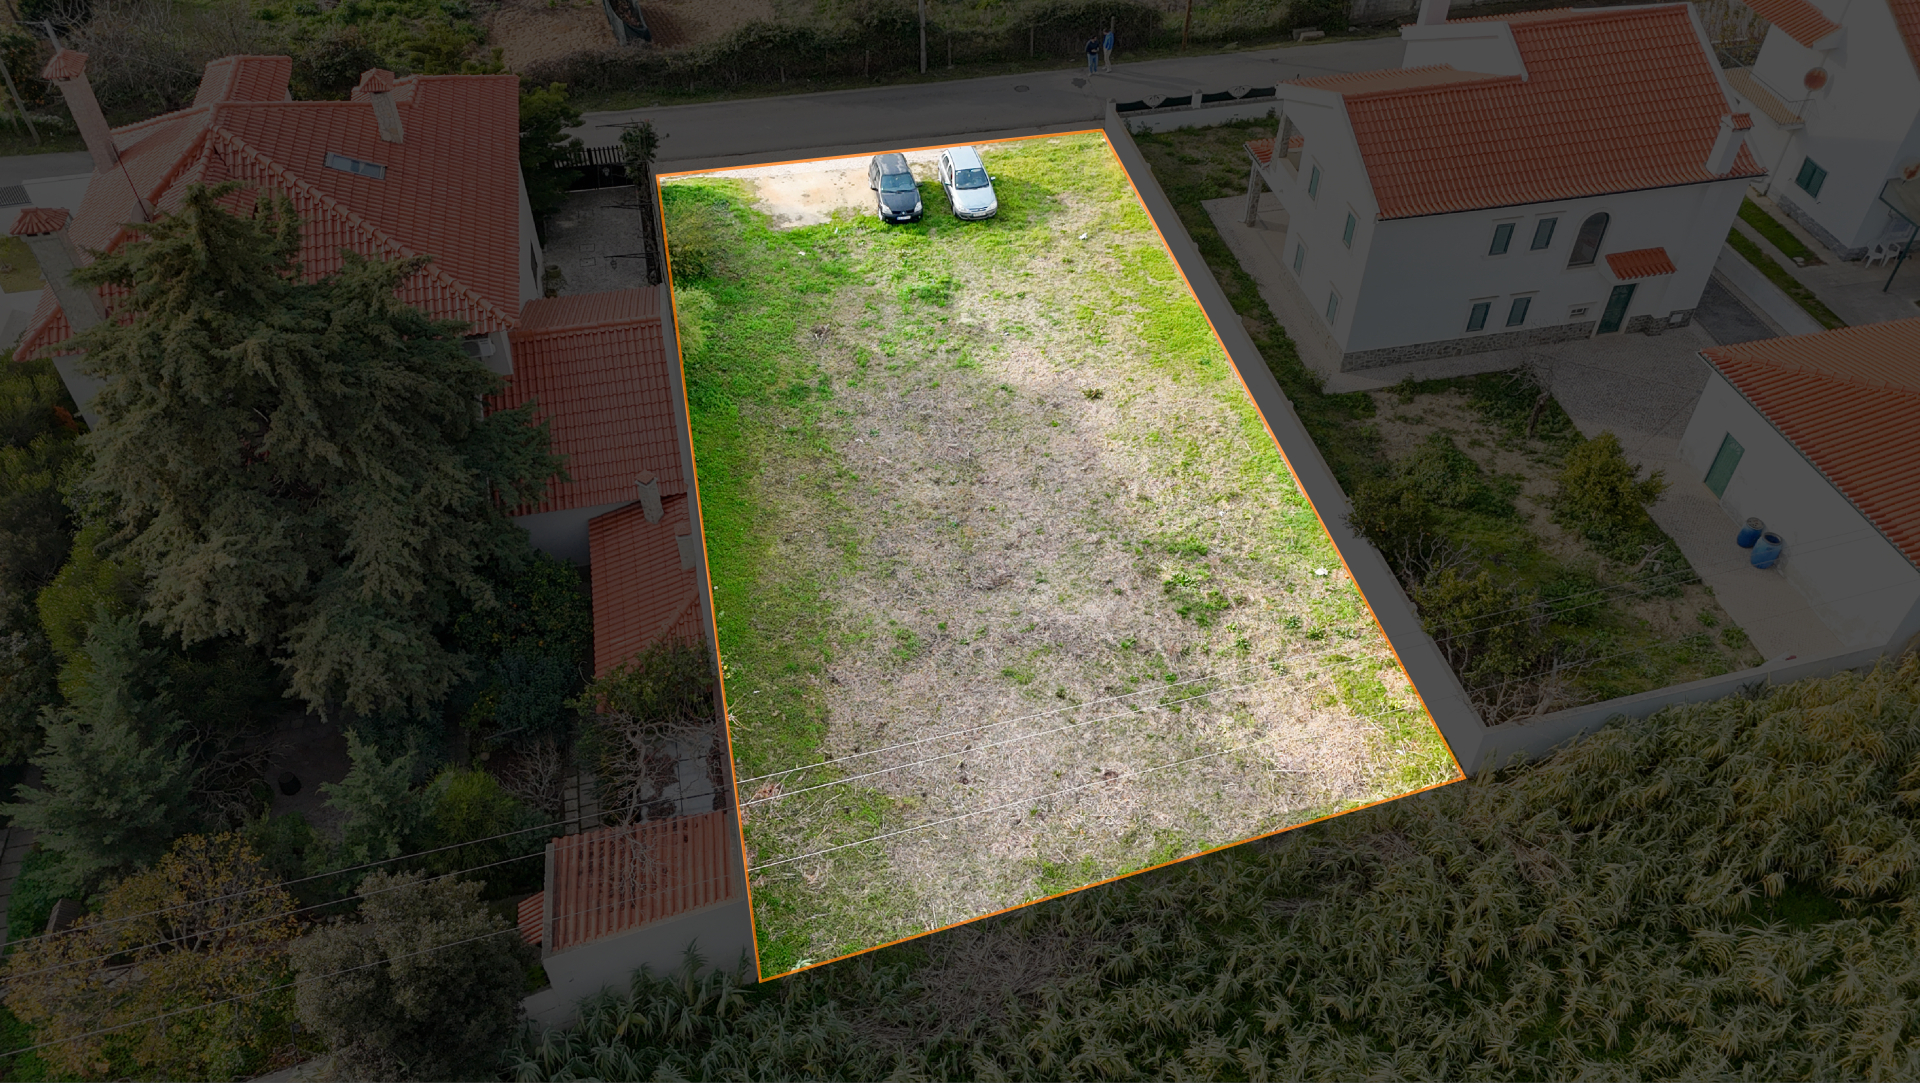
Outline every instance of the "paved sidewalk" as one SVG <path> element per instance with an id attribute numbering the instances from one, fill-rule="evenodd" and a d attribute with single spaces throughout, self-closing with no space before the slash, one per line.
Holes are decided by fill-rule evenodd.
<path id="1" fill-rule="evenodd" d="M 776 161 L 784 151 L 823 156 L 975 132 L 1011 133 L 1102 125 L 1106 100 L 1132 101 L 1154 92 L 1177 96 L 1198 87 L 1208 91 L 1267 85 L 1298 77 L 1398 67 L 1404 51 L 1402 40 L 1395 36 L 1118 64 L 1112 73 L 1089 77 L 1077 68 L 948 81 L 585 114 L 583 126 L 572 131 L 589 146 L 614 146 L 623 124 L 648 118 L 666 138 L 659 149 L 663 171 L 724 165 L 731 159 Z"/>
<path id="2" fill-rule="evenodd" d="M 1746 222 L 1736 219 L 1733 227 L 1752 240 L 1838 316 L 1852 326 L 1920 316 L 1920 259 L 1910 258 L 1895 272 L 1891 262 L 1868 267 L 1861 261 L 1843 262 L 1763 195 L 1751 192 L 1749 197 L 1816 254 L 1824 263 L 1801 267 Z"/>

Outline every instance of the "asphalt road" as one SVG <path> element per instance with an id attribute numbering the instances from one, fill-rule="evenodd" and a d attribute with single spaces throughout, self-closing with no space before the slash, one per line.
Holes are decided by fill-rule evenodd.
<path id="1" fill-rule="evenodd" d="M 1404 47 L 1398 36 L 1223 54 L 1155 60 L 1136 64 L 1116 63 L 1114 73 L 1088 77 L 1084 69 L 993 76 L 969 80 L 893 86 L 586 114 L 575 132 L 589 147 L 614 145 L 624 123 L 648 118 L 665 137 L 658 156 L 663 169 L 776 160 L 781 154 L 804 150 L 813 154 L 856 153 L 869 147 L 980 132 L 1001 134 L 1099 124 L 1107 99 L 1136 100 L 1153 93 L 1177 96 L 1198 88 L 1212 92 L 1239 86 L 1262 86 L 1297 77 L 1399 67 Z"/>
<path id="2" fill-rule="evenodd" d="M 86 151 L 79 151 L 0 157 L 0 185 L 16 185 L 24 181 L 60 176 L 67 176 L 90 173 L 92 169 L 92 159 Z"/>

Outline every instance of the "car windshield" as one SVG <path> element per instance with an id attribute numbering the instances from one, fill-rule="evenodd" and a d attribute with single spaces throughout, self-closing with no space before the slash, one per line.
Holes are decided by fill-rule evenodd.
<path id="1" fill-rule="evenodd" d="M 911 173 L 894 173 L 892 174 L 883 174 L 880 179 L 880 189 L 885 192 L 912 192 L 917 188 Z"/>
<path id="2" fill-rule="evenodd" d="M 977 189 L 987 187 L 989 183 L 987 175 L 983 168 L 963 168 L 955 171 L 954 178 L 954 187 L 961 189 Z"/>

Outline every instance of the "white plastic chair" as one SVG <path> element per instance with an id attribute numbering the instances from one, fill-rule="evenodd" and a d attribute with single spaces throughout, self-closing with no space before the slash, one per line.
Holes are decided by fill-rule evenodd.
<path id="1" fill-rule="evenodd" d="M 1871 247 L 1868 254 L 1863 261 L 1863 267 L 1869 267 L 1886 262 L 1893 255 L 1886 244 L 1876 242 Z"/>

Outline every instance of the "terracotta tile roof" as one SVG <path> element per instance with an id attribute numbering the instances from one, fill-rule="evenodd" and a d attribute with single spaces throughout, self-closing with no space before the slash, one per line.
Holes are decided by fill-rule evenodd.
<path id="1" fill-rule="evenodd" d="M 391 92 L 395 79 L 393 72 L 378 68 L 365 71 L 355 90 L 363 94 Z"/>
<path id="2" fill-rule="evenodd" d="M 1645 278 L 1676 273 L 1676 268 L 1663 247 L 1658 247 L 1607 254 L 1606 261 L 1614 277 L 1621 280 Z"/>
<path id="3" fill-rule="evenodd" d="M 1814 43 L 1839 29 L 1839 25 L 1829 19 L 1807 0 L 1747 0 L 1748 6 L 1765 21 L 1779 28 L 1803 46 L 1812 47 Z"/>
<path id="4" fill-rule="evenodd" d="M 516 515 L 620 503 L 637 499 L 637 479 L 649 473 L 657 476 L 662 496 L 686 493 L 667 356 L 659 317 L 645 312 L 654 301 L 629 295 L 653 290 L 638 288 L 582 297 L 534 300 L 526 305 L 521 328 L 509 334 L 514 372 L 505 391 L 489 400 L 490 409 L 512 408 L 530 399 L 537 400 L 537 415 L 550 420 L 554 449 L 567 456 L 566 470 L 572 481 L 552 483 L 542 505 L 517 510 Z"/>
<path id="5" fill-rule="evenodd" d="M 592 519 L 589 524 L 590 566 L 592 570 L 595 662 L 596 677 L 604 675 L 645 648 L 670 637 L 700 642 L 706 638 L 694 570 L 683 568 L 678 537 L 692 535 L 686 495 L 664 498 L 661 522 L 647 523 L 642 505 L 636 503 Z"/>
<path id="6" fill-rule="evenodd" d="M 1752 129 L 1752 118 L 1750 113 L 1741 112 L 1731 114 L 1733 129 L 1737 131 L 1746 131 Z"/>
<path id="7" fill-rule="evenodd" d="M 552 890 L 541 901 L 544 930 L 552 930 L 548 951 L 557 952 L 734 898 L 740 890 L 735 846 L 737 832 L 731 811 L 717 811 L 629 826 L 597 828 L 553 839 L 549 863 Z"/>
<path id="8" fill-rule="evenodd" d="M 1748 68 L 1731 68 L 1724 71 L 1729 84 L 1735 92 L 1749 100 L 1776 124 L 1783 126 L 1801 126 L 1804 122 L 1802 118 L 1755 78 Z"/>
<path id="9" fill-rule="evenodd" d="M 394 93 L 408 138 L 401 144 L 381 142 L 369 103 L 285 101 L 288 58 L 236 57 L 210 64 L 195 107 L 115 129 L 122 162 L 107 183 L 90 183 L 70 231 L 82 265 L 90 261 L 87 250 L 110 250 L 129 239 L 121 224 L 176 209 L 188 185 L 238 179 L 252 187 L 275 187 L 291 195 L 304 220 L 302 262 L 308 276 L 326 275 L 341 266 L 341 248 L 384 259 L 428 254 L 433 262 L 400 291 L 401 297 L 438 317 L 463 320 L 478 334 L 518 324 L 520 277 L 517 78 L 510 76 L 439 76 L 402 79 L 407 94 Z M 57 307 L 43 299 L 16 353 L 22 360 L 54 348 L 71 333 Z M 387 175 L 379 180 L 324 167 L 329 152 L 385 165 Z M 111 313 L 116 297 L 103 296 Z"/>
<path id="10" fill-rule="evenodd" d="M 1438 86 L 1495 81 L 1505 78 L 1481 73 L 1456 70 L 1449 65 L 1432 65 L 1413 68 L 1376 70 L 1290 80 L 1289 84 L 1329 90 L 1347 95 L 1373 93 Z"/>
<path id="11" fill-rule="evenodd" d="M 1916 566 L 1920 566 L 1920 362 L 1920 317 L 1714 348 L 1702 355 Z"/>
<path id="12" fill-rule="evenodd" d="M 1920 69 L 1920 0 L 1887 0 L 1897 28 L 1916 69 Z"/>
<path id="13" fill-rule="evenodd" d="M 1270 164 L 1275 141 L 1272 137 L 1247 142 L 1245 146 L 1248 152 L 1259 165 L 1264 167 Z"/>
<path id="14" fill-rule="evenodd" d="M 193 105 L 200 106 L 227 101 L 280 102 L 288 99 L 293 58 L 285 55 L 229 56 L 213 61 L 207 65 Z"/>
<path id="15" fill-rule="evenodd" d="M 65 48 L 60 48 L 43 68 L 41 79 L 52 81 L 65 80 L 76 78 L 84 74 L 88 54 Z"/>
<path id="16" fill-rule="evenodd" d="M 20 212 L 11 231 L 14 236 L 31 236 L 56 232 L 65 226 L 71 215 L 65 208 L 43 208 L 34 207 L 24 209 Z"/>
<path id="17" fill-rule="evenodd" d="M 1335 81 L 1353 76 L 1304 81 L 1341 91 L 1383 219 L 1515 205 L 1716 180 L 1704 168 L 1729 108 L 1713 63 L 1703 47 L 1685 4 L 1507 17 L 1528 77 L 1486 78 L 1393 90 L 1349 91 Z M 1756 177 L 1765 173 L 1743 146 L 1728 177 Z"/>

